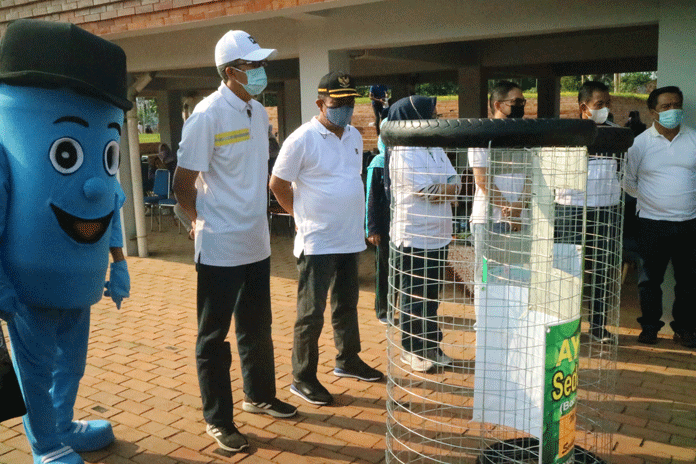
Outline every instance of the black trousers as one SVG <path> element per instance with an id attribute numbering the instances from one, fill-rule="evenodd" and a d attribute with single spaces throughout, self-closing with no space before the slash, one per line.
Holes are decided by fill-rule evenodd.
<path id="1" fill-rule="evenodd" d="M 316 381 L 319 353 L 318 341 L 324 324 L 324 313 L 328 294 L 331 289 L 331 320 L 334 333 L 334 342 L 337 350 L 336 367 L 343 368 L 357 357 L 361 349 L 360 341 L 357 306 L 359 295 L 358 266 L 359 253 L 316 255 L 307 255 L 303 253 L 297 261 L 299 274 L 297 308 L 297 317 L 294 328 L 294 338 L 292 358 L 293 375 L 295 379 L 306 382 Z"/>
<path id="2" fill-rule="evenodd" d="M 611 275 L 613 255 L 620 252 L 617 248 L 619 233 L 618 228 L 622 212 L 618 205 L 603 207 L 586 207 L 586 232 L 584 264 L 585 268 L 583 283 L 585 290 L 589 287 L 590 307 L 589 321 L 592 328 L 604 327 L 606 323 L 606 314 L 609 301 L 616 292 L 614 282 L 615 276 Z M 555 232 L 555 242 L 582 245 L 583 213 L 583 208 L 575 206 L 556 205 Z"/>
<path id="3" fill-rule="evenodd" d="M 675 282 L 675 299 L 672 310 L 673 321 L 671 325 L 675 332 L 693 332 L 696 328 L 696 311 L 694 305 L 696 294 L 696 219 L 680 222 L 652 220 L 638 217 L 638 241 L 639 253 L 643 261 L 642 271 L 639 280 L 639 296 L 642 316 L 637 319 L 643 328 L 658 330 L 665 324 L 660 320 L 663 312 L 661 284 L 669 261 L 673 263 Z"/>
<path id="4" fill-rule="evenodd" d="M 219 426 L 230 426 L 233 420 L 233 405 L 230 372 L 231 362 L 230 344 L 225 340 L 230 328 L 233 314 L 235 318 L 235 328 L 244 392 L 253 402 L 269 402 L 276 397 L 274 357 L 271 326 L 272 320 L 270 293 L 270 257 L 262 261 L 234 267 L 218 267 L 198 263 L 196 267 L 198 274 L 197 304 L 198 308 L 198 335 L 196 345 L 196 358 L 199 383 L 203 404 L 203 414 L 207 423 Z"/>
<path id="5" fill-rule="evenodd" d="M 390 251 L 389 240 L 389 236 L 383 236 L 380 242 L 375 248 L 375 310 L 377 319 L 387 318 L 388 306 L 389 284 L 388 280 L 389 276 L 389 255 Z"/>
<path id="6" fill-rule="evenodd" d="M 439 305 L 439 295 L 448 253 L 448 246 L 436 249 L 423 249 L 408 247 L 400 247 L 400 255 L 396 264 L 401 285 L 400 294 L 400 308 L 401 342 L 404 350 L 424 356 L 427 351 L 438 347 L 443 337 L 437 322 L 437 312 Z"/>

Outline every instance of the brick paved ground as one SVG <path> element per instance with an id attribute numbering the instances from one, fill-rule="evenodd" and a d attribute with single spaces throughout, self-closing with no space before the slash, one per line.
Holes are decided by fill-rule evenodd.
<path id="1" fill-rule="evenodd" d="M 283 420 L 241 412 L 242 393 L 236 357 L 233 365 L 236 423 L 252 442 L 250 452 L 223 456 L 205 433 L 194 362 L 195 322 L 195 272 L 191 263 L 192 243 L 165 219 L 165 232 L 150 234 L 150 259 L 128 258 L 132 281 L 131 297 L 118 312 L 108 299 L 92 307 L 92 333 L 87 370 L 76 405 L 78 418 L 108 418 L 114 425 L 117 441 L 103 451 L 84 454 L 86 462 L 110 464 L 287 463 L 383 463 L 385 448 L 385 385 L 338 379 L 332 373 L 335 352 L 330 331 L 326 326 L 321 338 L 319 378 L 335 396 L 337 405 L 329 407 L 310 406 L 289 393 L 292 328 L 295 312 L 296 272 L 291 254 L 291 241 L 279 223 L 274 225 L 272 268 L 272 288 L 278 397 L 301 407 L 297 417 Z M 614 464 L 691 463 L 696 462 L 696 352 L 676 346 L 666 331 L 657 347 L 637 345 L 635 276 L 630 275 L 623 293 L 616 405 L 606 414 L 616 422 Z M 384 327 L 376 322 L 373 311 L 372 257 L 366 252 L 361 265 L 361 290 L 359 308 L 364 360 L 386 371 Z M 10 420 L 0 425 L 0 464 L 27 464 L 32 461 L 20 420 Z"/>

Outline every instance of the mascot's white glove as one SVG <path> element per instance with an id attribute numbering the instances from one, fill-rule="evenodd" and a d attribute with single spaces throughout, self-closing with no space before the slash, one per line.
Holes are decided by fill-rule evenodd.
<path id="1" fill-rule="evenodd" d="M 126 260 L 119 261 L 111 263 L 110 270 L 110 280 L 105 283 L 105 289 L 104 296 L 112 298 L 119 310 L 123 299 L 129 297 L 130 287 L 130 280 Z"/>

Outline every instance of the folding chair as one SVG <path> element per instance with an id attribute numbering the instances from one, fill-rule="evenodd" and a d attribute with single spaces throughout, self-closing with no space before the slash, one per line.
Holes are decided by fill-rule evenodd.
<path id="1" fill-rule="evenodd" d="M 269 232 L 272 231 L 272 226 L 273 218 L 277 216 L 280 217 L 288 217 L 288 224 L 291 236 L 294 234 L 294 230 L 293 226 L 294 222 L 292 215 L 287 212 L 278 202 L 271 190 L 269 188 L 268 193 L 268 206 L 267 213 L 268 211 Z"/>
<path id="2" fill-rule="evenodd" d="M 161 213 L 159 207 L 158 208 L 160 201 L 169 198 L 170 188 L 170 172 L 166 169 L 159 169 L 155 172 L 155 176 L 153 190 L 154 195 L 143 198 L 145 206 L 150 208 L 151 224 L 151 231 L 154 230 L 154 219 L 155 207 L 157 207 L 159 218 L 158 217 L 159 225 L 159 229 L 161 232 Z"/>

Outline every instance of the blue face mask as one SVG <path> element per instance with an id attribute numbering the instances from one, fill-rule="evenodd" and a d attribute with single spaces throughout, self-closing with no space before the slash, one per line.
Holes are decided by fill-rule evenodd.
<path id="1" fill-rule="evenodd" d="M 668 129 L 673 129 L 679 126 L 683 119 L 683 109 L 671 109 L 659 113 L 659 124 Z"/>
<path id="2" fill-rule="evenodd" d="M 252 69 L 245 72 L 235 68 L 239 71 L 245 73 L 247 77 L 247 84 L 242 84 L 240 83 L 247 93 L 253 96 L 258 95 L 266 88 L 267 84 L 267 78 L 264 67 L 260 67 L 258 68 Z"/>
<path id="3" fill-rule="evenodd" d="M 343 106 L 335 108 L 326 107 L 326 116 L 329 122 L 336 126 L 341 127 L 346 127 L 351 121 L 354 109 L 354 107 L 346 105 L 347 106 Z"/>

